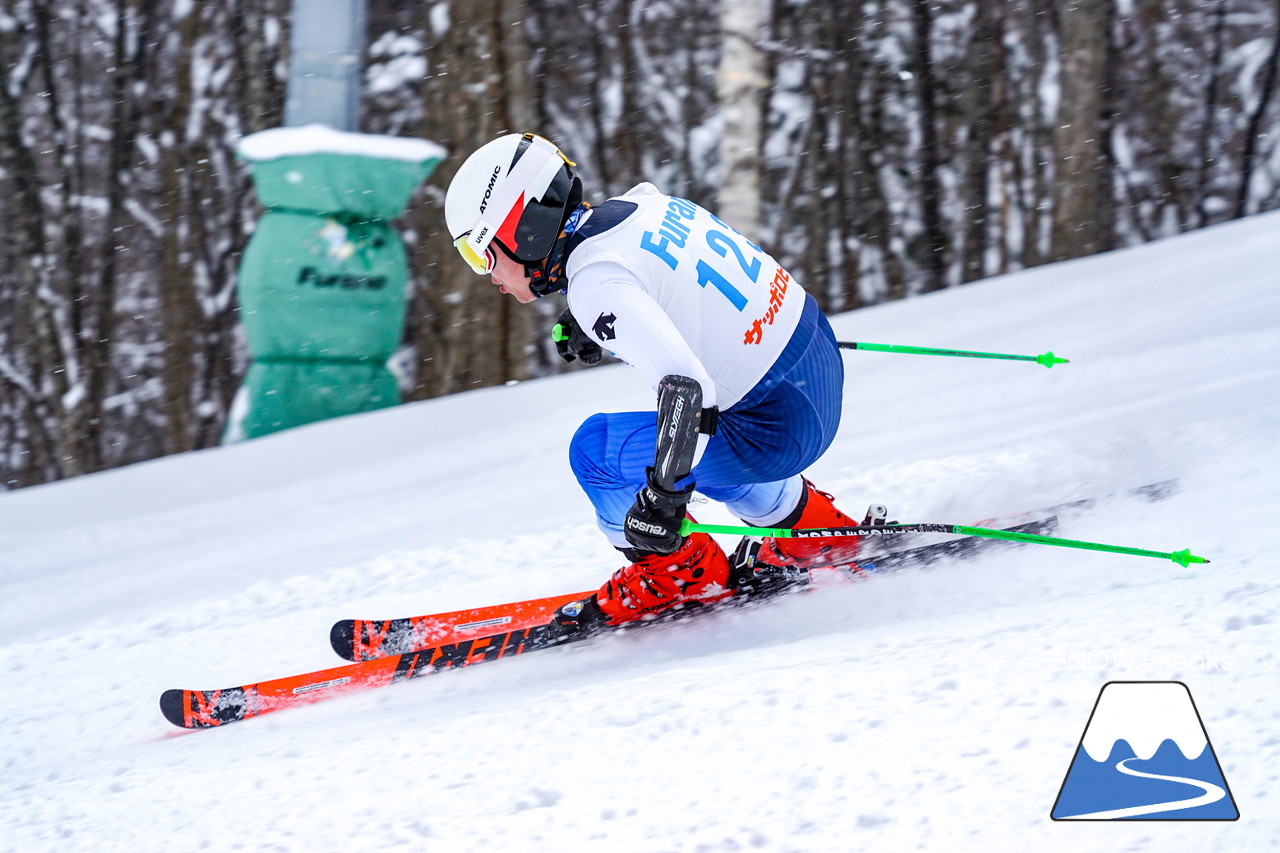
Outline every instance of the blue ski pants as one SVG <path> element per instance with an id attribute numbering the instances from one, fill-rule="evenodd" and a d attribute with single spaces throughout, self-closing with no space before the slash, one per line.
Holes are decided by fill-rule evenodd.
<path id="1" fill-rule="evenodd" d="M 802 317 L 791 339 L 769 372 L 736 404 L 720 413 L 717 430 L 691 475 L 699 492 L 726 505 L 735 515 L 750 524 L 768 526 L 786 517 L 796 506 L 804 489 L 801 472 L 819 458 L 833 442 L 841 416 L 844 366 L 833 331 L 811 295 L 807 295 Z M 595 508 L 599 526 L 615 547 L 628 547 L 622 524 L 645 480 L 645 469 L 654 463 L 657 430 L 655 411 L 594 414 L 576 432 L 569 450 L 571 468 Z"/>

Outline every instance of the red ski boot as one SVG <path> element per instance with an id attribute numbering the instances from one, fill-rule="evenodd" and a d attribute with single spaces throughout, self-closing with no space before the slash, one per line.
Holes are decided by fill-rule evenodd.
<path id="1" fill-rule="evenodd" d="M 618 571 L 598 591 L 595 600 L 608 625 L 618 625 L 663 612 L 681 604 L 710 604 L 731 597 L 728 560 L 720 545 L 706 533 L 696 532 L 688 537 L 682 547 L 668 555 L 640 552 L 625 552 L 634 561 Z"/>
<path id="2" fill-rule="evenodd" d="M 806 569 L 822 566 L 839 565 L 852 561 L 857 553 L 860 541 L 857 537 L 849 537 L 826 539 L 780 538 L 764 537 L 756 559 L 769 565 Z M 857 526 L 858 522 L 835 507 L 831 495 L 818 490 L 806 479 L 804 493 L 792 514 L 775 526 L 781 528 L 803 529 L 849 527 Z"/>

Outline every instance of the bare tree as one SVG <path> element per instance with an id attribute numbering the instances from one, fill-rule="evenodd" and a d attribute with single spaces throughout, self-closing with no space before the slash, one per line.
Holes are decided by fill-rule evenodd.
<path id="1" fill-rule="evenodd" d="M 947 285 L 947 240 L 941 212 L 942 190 L 939 175 L 942 164 L 938 127 L 937 90 L 932 54 L 933 16 L 930 6 L 932 0 L 914 0 L 911 11 L 914 34 L 914 73 L 920 134 L 919 171 L 919 199 L 923 229 L 920 240 L 921 262 L 924 270 L 923 293 L 940 289 Z"/>
<path id="2" fill-rule="evenodd" d="M 232 148 L 243 131 L 242 114 L 271 112 L 263 105 L 245 106 L 246 92 L 279 90 L 279 76 L 267 66 L 251 84 L 228 72 L 248 45 L 227 36 L 229 16 L 242 13 L 279 22 L 276 0 L 240 0 L 235 4 L 183 4 L 179 15 L 170 1 L 86 0 L 54 16 L 48 3 L 15 2 L 0 32 L 0 103 L 5 131 L 0 133 L 0 201 L 18 224 L 12 276 L 0 274 L 0 302 L 13 322 L 0 331 L 0 376 L 21 395 L 0 398 L 0 447 L 6 486 L 78 474 L 216 442 L 237 375 L 233 267 L 253 205 L 247 176 L 234 162 Z M 281 49 L 265 43 L 278 27 L 241 28 L 267 61 Z"/>
<path id="3" fill-rule="evenodd" d="M 1224 48 L 1228 0 L 1217 0 L 1210 44 L 1211 55 L 1207 67 L 1204 101 L 1204 126 L 1200 138 L 1198 151 L 1199 171 L 1197 182 L 1199 197 L 1196 204 L 1197 218 L 1196 227 L 1205 227 L 1209 222 L 1210 215 L 1207 207 L 1214 168 L 1214 162 L 1217 128 L 1217 117 Z"/>
<path id="4" fill-rule="evenodd" d="M 963 203 L 961 281 L 966 282 L 984 277 L 991 232 L 990 186 L 998 118 L 996 92 L 1001 80 L 1003 65 L 1003 32 L 1000 4 L 991 0 L 976 0 L 976 11 L 966 60 L 969 82 L 965 110 L 968 120 L 968 131 L 964 152 Z"/>
<path id="5" fill-rule="evenodd" d="M 443 219 L 443 193 L 464 157 L 502 133 L 524 131 L 535 122 L 523 25 L 524 13 L 521 0 L 484 0 L 466 5 L 435 3 L 427 10 L 431 28 L 427 49 L 430 85 L 424 88 L 426 102 L 421 136 L 443 143 L 452 155 L 432 177 L 425 201 L 419 208 L 415 265 L 430 276 L 430 281 L 419 281 L 414 300 L 413 338 L 418 351 L 417 397 L 427 397 L 528 378 L 526 359 L 531 347 L 531 321 L 528 312 L 521 312 L 485 278 L 474 275 L 455 255 Z"/>
<path id="6" fill-rule="evenodd" d="M 1245 132 L 1239 182 L 1234 210 L 1235 219 L 1247 215 L 1249 204 L 1250 186 L 1253 176 L 1258 141 L 1261 136 L 1264 120 L 1276 89 L 1277 74 L 1280 69 L 1280 0 L 1276 0 L 1275 7 L 1276 20 L 1271 50 L 1266 61 L 1263 82 Z"/>
<path id="7" fill-rule="evenodd" d="M 700 0 L 476 0 L 371 0 L 365 131 L 428 137 L 448 144 L 452 154 L 401 221 L 412 248 L 413 308 L 401 356 L 420 398 L 561 371 L 545 332 L 560 305 L 554 297 L 521 309 L 459 263 L 444 232 L 443 191 L 462 157 L 504 131 L 534 130 L 555 139 L 577 162 L 593 202 L 645 180 L 713 208 L 721 189 L 722 142 L 751 176 L 759 159 L 759 240 L 831 310 L 843 310 L 985 275 L 1146 240 L 1280 206 L 1280 139 L 1273 132 L 1280 61 L 1280 0 L 1185 0 L 1118 4 L 1113 0 L 865 0 L 744 0 L 768 22 L 732 38 L 765 79 L 758 139 L 724 119 L 748 114 L 721 104 L 716 72 L 733 67 L 721 22 L 737 26 L 734 0 L 711 6 Z M 0 19 L 0 210 L 10 238 L 0 244 L 0 480 L 8 489 L 216 443 L 248 359 L 238 332 L 235 284 L 240 253 L 257 212 L 251 181 L 233 152 L 242 135 L 279 125 L 283 102 L 289 0 L 76 0 L 6 0 Z M 741 210 L 725 210 L 740 226 L 751 227 Z"/>
<path id="8" fill-rule="evenodd" d="M 1054 210 L 1053 256 L 1060 261 L 1097 252 L 1101 237 L 1098 220 L 1099 200 L 1097 173 L 1103 158 L 1103 129 L 1101 123 L 1106 52 L 1108 42 L 1107 7 L 1111 0 L 1067 0 L 1061 11 L 1061 96 L 1054 139 L 1054 160 L 1056 167 Z"/>

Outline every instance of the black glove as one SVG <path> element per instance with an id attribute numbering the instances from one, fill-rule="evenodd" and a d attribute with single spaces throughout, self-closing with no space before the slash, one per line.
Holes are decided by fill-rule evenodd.
<path id="1" fill-rule="evenodd" d="M 678 491 L 668 491 L 655 483 L 654 470 L 651 466 L 647 471 L 647 486 L 638 492 L 634 503 L 625 518 L 624 531 L 628 542 L 638 550 L 667 554 L 673 553 L 683 545 L 684 537 L 679 533 L 686 514 L 685 508 L 694 490 L 694 483 Z"/>
<path id="2" fill-rule="evenodd" d="M 580 358 L 584 364 L 593 365 L 599 362 L 603 356 L 602 348 L 585 334 L 567 307 L 553 328 L 552 334 L 559 356 L 568 363 Z"/>

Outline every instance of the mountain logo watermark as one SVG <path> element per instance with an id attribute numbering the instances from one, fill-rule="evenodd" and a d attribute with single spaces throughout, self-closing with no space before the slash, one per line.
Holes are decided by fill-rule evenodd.
<path id="1" fill-rule="evenodd" d="M 1237 820 L 1239 813 L 1188 687 L 1178 681 L 1113 681 L 1103 685 L 1050 814 L 1053 820 Z"/>

